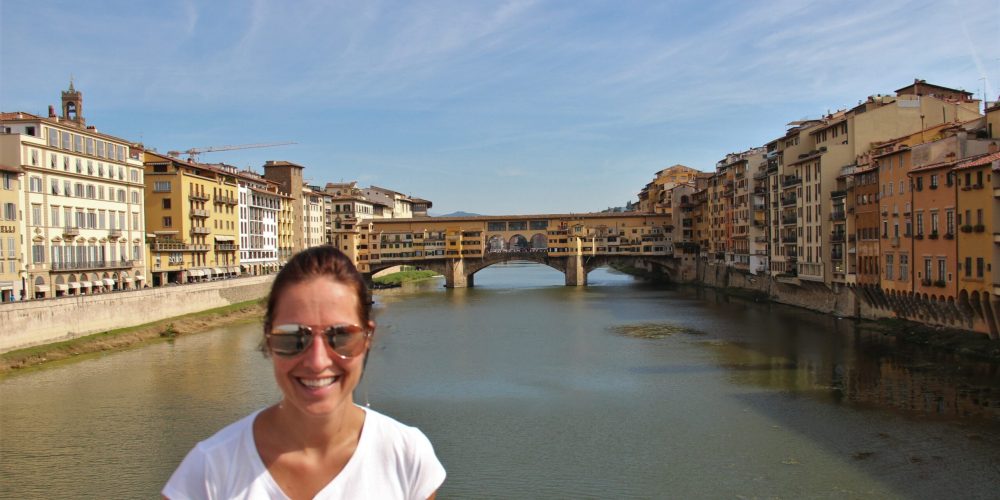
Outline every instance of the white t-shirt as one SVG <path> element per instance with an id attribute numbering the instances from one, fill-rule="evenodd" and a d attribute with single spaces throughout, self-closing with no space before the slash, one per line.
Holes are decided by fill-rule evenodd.
<path id="1" fill-rule="evenodd" d="M 368 408 L 363 408 L 367 413 L 356 450 L 343 469 L 335 478 L 316 494 L 315 499 L 364 498 L 391 499 L 426 499 L 440 487 L 446 474 L 429 441 L 419 429 L 408 426 Z M 162 494 L 172 500 L 195 499 L 234 499 L 287 498 L 270 474 L 259 456 L 253 435 L 253 423 L 260 410 L 226 427 L 191 450 L 163 488 Z"/>

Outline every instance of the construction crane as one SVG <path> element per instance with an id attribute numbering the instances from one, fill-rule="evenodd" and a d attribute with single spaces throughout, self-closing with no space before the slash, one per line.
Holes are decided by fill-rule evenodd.
<path id="1" fill-rule="evenodd" d="M 191 148 L 184 151 L 168 151 L 168 155 L 175 157 L 180 157 L 180 155 L 188 155 L 187 161 L 197 161 L 197 155 L 204 153 L 245 149 L 271 147 L 296 144 L 295 142 L 281 142 L 279 143 L 262 143 L 238 145 L 215 146 L 200 148 Z"/>

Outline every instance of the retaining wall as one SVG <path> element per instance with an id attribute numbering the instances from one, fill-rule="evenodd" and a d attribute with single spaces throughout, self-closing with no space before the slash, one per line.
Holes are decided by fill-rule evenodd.
<path id="1" fill-rule="evenodd" d="M 698 270 L 698 279 L 695 283 L 717 288 L 735 288 L 765 295 L 772 301 L 839 316 L 872 320 L 887 318 L 899 318 L 929 325 L 960 329 L 986 334 L 993 338 L 998 338 L 996 320 L 1000 315 L 1000 302 L 988 300 L 979 303 L 960 303 L 927 299 L 915 294 L 888 295 L 880 289 L 872 287 L 841 286 L 829 287 L 823 283 L 799 280 L 795 283 L 785 283 L 773 277 L 764 275 L 753 275 L 721 264 L 703 263 Z"/>
<path id="2" fill-rule="evenodd" d="M 0 352 L 66 340 L 115 329 L 133 326 L 265 297 L 269 290 L 274 275 L 268 275 L 163 287 L 113 293 L 0 304 Z"/>

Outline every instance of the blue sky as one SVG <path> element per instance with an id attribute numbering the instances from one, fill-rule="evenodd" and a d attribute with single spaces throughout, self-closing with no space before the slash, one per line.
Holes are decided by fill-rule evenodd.
<path id="1" fill-rule="evenodd" d="M 709 171 L 724 154 L 760 145 L 784 133 L 785 123 L 853 105 L 870 94 L 890 93 L 917 78 L 995 98 L 1000 87 L 1000 0 L 906 2 L 893 0 L 870 2 L 737 1 L 731 2 L 556 1 L 350 2 L 316 1 L 52 1 L 0 0 L 0 110 L 44 114 L 72 78 L 85 97 L 83 115 L 103 132 L 141 142 L 160 151 L 222 145 L 294 141 L 297 145 L 206 154 L 201 160 L 258 167 L 271 158 L 304 164 L 312 183 L 347 180 L 387 187 L 434 201 L 436 214 L 461 210 L 489 214 L 588 212 L 625 204 L 662 168 L 678 163 Z"/>

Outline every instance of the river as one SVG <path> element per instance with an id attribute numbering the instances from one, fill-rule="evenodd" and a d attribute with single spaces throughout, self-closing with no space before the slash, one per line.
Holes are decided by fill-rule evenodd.
<path id="1" fill-rule="evenodd" d="M 591 273 L 586 288 L 565 287 L 560 273 L 531 263 L 489 267 L 476 275 L 476 288 L 445 290 L 437 279 L 377 297 L 378 338 L 356 400 L 425 431 L 449 473 L 438 498 L 805 498 L 996 498 L 1000 481 L 1000 366 L 964 361 L 909 346 L 898 346 L 850 321 L 782 306 L 723 297 L 708 291 L 654 287 L 602 268 Z M 253 410 L 279 400 L 268 362 L 257 350 L 259 324 L 224 328 L 163 343 L 15 375 L 0 381 L 0 498 L 152 498 L 187 451 L 199 440 Z"/>

